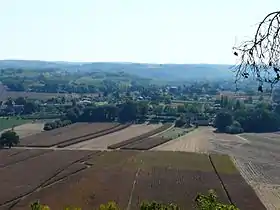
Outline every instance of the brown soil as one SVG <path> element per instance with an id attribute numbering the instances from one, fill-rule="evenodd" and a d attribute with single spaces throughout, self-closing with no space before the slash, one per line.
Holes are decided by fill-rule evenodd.
<path id="1" fill-rule="evenodd" d="M 107 151 L 103 152 L 63 150 L 41 150 L 47 152 L 38 156 L 10 165 L 0 169 L 0 179 L 2 189 L 0 195 L 0 209 L 7 209 L 7 207 L 13 205 L 13 209 L 27 209 L 30 202 L 40 199 L 41 202 L 47 204 L 53 209 L 62 209 L 67 206 L 72 205 L 86 209 L 95 209 L 102 203 L 114 200 L 119 204 L 122 209 L 134 209 L 143 200 L 151 200 L 155 199 L 165 202 L 177 202 L 183 209 L 194 207 L 194 199 L 199 192 L 205 193 L 210 189 L 215 189 L 220 197 L 221 201 L 228 202 L 228 198 L 219 177 L 213 167 L 208 154 L 202 154 L 181 152 L 127 151 Z M 239 196 L 237 191 L 239 188 L 245 192 L 240 196 L 248 196 L 253 200 L 258 201 L 248 189 L 248 184 L 244 188 L 241 176 L 234 176 L 238 173 L 230 161 L 228 156 L 215 155 L 213 159 L 219 169 L 217 171 L 222 174 L 222 182 L 225 182 L 237 205 L 243 205 L 244 199 Z M 9 152 L 5 152 L 8 158 L 26 153 Z M 256 204 L 255 209 L 259 209 Z"/>
<path id="2" fill-rule="evenodd" d="M 36 157 L 27 159 L 27 160 L 19 162 L 16 164 L 12 164 L 4 168 L 0 168 L 0 172 L 1 186 L 3 190 L 0 197 L 0 207 L 26 194 L 30 193 L 39 188 L 47 181 L 80 159 L 92 153 L 88 151 L 52 151 Z"/>
<path id="3" fill-rule="evenodd" d="M 141 125 L 132 125 L 129 127 L 119 131 L 112 133 L 96 138 L 86 141 L 76 144 L 72 145 L 66 148 L 76 148 L 91 149 L 95 149 L 102 150 L 106 149 L 109 145 L 118 143 L 140 135 L 144 133 L 146 133 L 159 127 L 161 125 L 159 124 L 149 125 L 143 124 L 139 124 Z"/>
<path id="4" fill-rule="evenodd" d="M 108 146 L 108 149 L 117 149 L 125 147 L 125 146 L 142 140 L 152 136 L 168 129 L 174 125 L 167 123 L 155 129 L 138 136 L 122 141 L 118 143 L 113 144 Z"/>
<path id="5" fill-rule="evenodd" d="M 220 184 L 219 180 L 214 172 L 206 172 L 186 170 L 179 170 L 164 168 L 154 168 L 148 171 L 141 170 L 138 177 L 133 195 L 131 209 L 136 209 L 140 205 L 142 201 L 155 201 L 166 203 L 175 203 L 179 205 L 182 209 L 195 209 L 195 198 L 199 192 L 203 193 L 207 193 L 209 189 L 213 189 L 216 191 L 220 201 L 227 203 L 229 202 L 223 189 Z"/>
<path id="6" fill-rule="evenodd" d="M 109 129 L 119 124 L 113 123 L 76 123 L 65 127 L 55 129 L 50 131 L 46 131 L 39 134 L 30 136 L 22 139 L 20 143 L 21 146 L 28 146 L 33 147 L 38 146 L 45 147 L 49 147 L 74 139 L 79 138 L 83 136 L 87 136 L 102 131 Z"/>

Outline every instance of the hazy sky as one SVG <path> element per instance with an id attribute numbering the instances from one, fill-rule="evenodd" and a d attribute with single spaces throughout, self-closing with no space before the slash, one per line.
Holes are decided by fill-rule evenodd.
<path id="1" fill-rule="evenodd" d="M 0 59 L 22 59 L 68 61 L 120 61 L 166 63 L 234 63 L 235 59 L 232 55 L 232 46 L 246 36 L 252 36 L 258 22 L 268 13 L 280 9 L 280 0 L 167 0 L 0 0 Z"/>

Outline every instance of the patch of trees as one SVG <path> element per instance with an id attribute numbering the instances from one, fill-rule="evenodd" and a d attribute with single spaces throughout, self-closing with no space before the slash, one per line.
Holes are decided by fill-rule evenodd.
<path id="1" fill-rule="evenodd" d="M 217 129 L 217 131 L 222 132 L 232 133 L 253 132 L 271 132 L 278 131 L 280 127 L 280 121 L 279 108 L 277 106 L 273 111 L 271 106 L 266 104 L 260 103 L 256 107 L 252 108 L 247 108 L 235 110 L 223 110 L 217 114 L 215 120 L 214 124 Z"/>
<path id="2" fill-rule="evenodd" d="M 77 106 L 72 108 L 68 110 L 65 116 L 65 119 L 71 120 L 73 122 L 106 122 L 119 121 L 124 123 L 125 122 L 135 122 L 138 117 L 140 116 L 144 116 L 147 114 L 148 110 L 147 104 L 141 103 L 136 103 L 132 101 L 128 101 L 122 104 L 114 105 L 92 106 L 83 107 L 79 107 Z"/>
<path id="3" fill-rule="evenodd" d="M 44 128 L 45 132 L 46 131 L 62 127 L 69 125 L 72 123 L 70 120 L 55 120 L 57 121 L 45 123 Z"/>
<path id="4" fill-rule="evenodd" d="M 7 147 L 12 148 L 10 147 L 16 146 L 19 142 L 19 137 L 16 132 L 12 130 L 7 130 L 9 131 L 6 131 L 1 134 L 0 141 L 0 148 Z"/>

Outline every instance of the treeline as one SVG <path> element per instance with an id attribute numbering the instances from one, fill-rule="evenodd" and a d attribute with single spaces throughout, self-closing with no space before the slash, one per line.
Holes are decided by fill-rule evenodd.
<path id="1" fill-rule="evenodd" d="M 62 127 L 69 125 L 72 123 L 70 120 L 56 120 L 52 122 L 45 123 L 44 128 L 45 131 L 51 130 Z"/>
<path id="2" fill-rule="evenodd" d="M 214 124 L 218 131 L 223 132 L 231 133 L 254 132 L 274 132 L 280 130 L 280 104 L 273 108 L 270 104 L 263 102 L 251 108 L 241 107 L 237 109 L 233 110 L 224 109 L 219 112 L 216 116 Z"/>
<path id="3" fill-rule="evenodd" d="M 65 116 L 65 119 L 69 120 L 72 122 L 107 122 L 118 121 L 123 123 L 126 122 L 134 122 L 136 121 L 138 116 L 144 116 L 148 113 L 147 104 L 135 103 L 131 101 L 121 104 L 115 105 L 93 106 L 80 107 L 78 106 L 72 108 L 68 110 Z"/>

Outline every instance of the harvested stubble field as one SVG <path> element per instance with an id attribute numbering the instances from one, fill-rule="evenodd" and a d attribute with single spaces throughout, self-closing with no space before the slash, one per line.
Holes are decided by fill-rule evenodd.
<path id="1" fill-rule="evenodd" d="M 198 152 L 207 152 L 209 147 L 209 144 L 208 139 L 212 132 L 208 127 L 200 127 L 178 138 L 161 145 L 157 147 L 153 148 L 153 150 L 166 151 L 177 151 Z"/>
<path id="2" fill-rule="evenodd" d="M 108 149 L 118 149 L 118 148 L 122 149 L 128 145 L 133 144 L 139 141 L 141 141 L 150 137 L 156 134 L 164 131 L 165 130 L 170 129 L 168 128 L 172 127 L 172 124 L 167 123 L 155 129 L 138 136 L 122 141 L 118 143 L 113 144 L 108 146 Z"/>
<path id="3" fill-rule="evenodd" d="M 273 210 L 280 209 L 280 137 L 279 133 L 254 133 L 238 135 L 234 135 L 218 133 L 213 132 L 214 129 L 209 127 L 200 127 L 194 131 L 183 136 L 154 148 L 153 150 L 185 151 L 202 152 L 222 154 L 226 154 L 231 156 L 236 166 L 239 170 L 241 174 L 245 179 L 253 188 L 268 210 Z"/>
<path id="4" fill-rule="evenodd" d="M 50 147 L 59 145 L 64 146 L 68 146 L 68 144 L 63 144 L 66 142 L 72 143 L 76 143 L 96 137 L 96 134 L 100 134 L 104 135 L 108 131 L 119 126 L 122 129 L 118 123 L 76 123 L 71 125 L 63 127 L 49 131 L 47 131 L 24 138 L 20 140 L 20 146 L 35 147 Z"/>
<path id="5" fill-rule="evenodd" d="M 186 129 L 178 128 L 173 127 L 173 128 L 167 130 L 159 134 L 156 134 L 150 137 L 146 138 L 140 140 L 121 147 L 121 149 L 142 150 L 149 150 L 165 143 L 173 139 L 175 139 L 182 135 L 183 135 L 188 132 L 187 131 Z"/>
<path id="6" fill-rule="evenodd" d="M 193 209 L 195 196 L 200 192 L 205 193 L 210 189 L 215 189 L 221 201 L 228 203 L 233 200 L 240 209 L 264 209 L 254 193 L 242 178 L 228 157 L 217 155 L 211 159 L 209 155 L 202 154 L 178 152 L 128 151 L 106 151 L 102 152 L 86 151 L 63 151 L 44 150 L 44 153 L 17 163 L 12 163 L 8 166 L 0 169 L 0 181 L 3 185 L 0 195 L 0 209 L 28 209 L 29 203 L 38 199 L 43 203 L 47 204 L 53 209 L 61 209 L 67 206 L 81 207 L 86 210 L 96 208 L 102 203 L 114 200 L 124 209 L 136 209 L 140 202 L 146 200 L 150 201 L 155 200 L 162 202 L 176 202 L 184 209 Z M 0 151 L 0 156 L 3 154 L 12 157 L 18 154 L 31 152 L 33 150 L 13 149 Z M 221 184 L 225 176 L 226 185 L 229 189 L 229 197 Z M 255 201 L 253 206 L 247 199 Z M 213 164 L 217 169 L 219 176 L 214 169 Z M 234 184 L 230 184 L 233 179 Z"/>
<path id="7" fill-rule="evenodd" d="M 160 127 L 160 124 L 152 124 L 148 125 L 144 124 L 135 124 L 137 125 L 132 125 L 126 128 L 119 131 L 115 132 L 86 141 L 84 141 L 80 143 L 74 144 L 66 148 L 70 148 L 74 149 L 76 148 L 83 149 L 91 149 L 106 150 L 109 145 L 118 143 L 135 137 L 151 131 Z"/>

